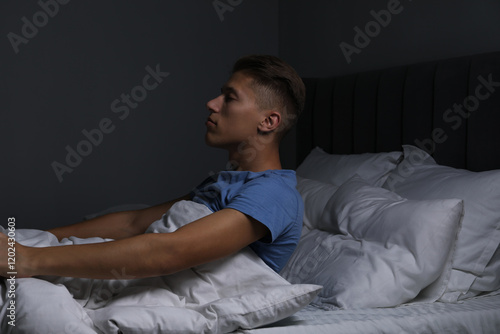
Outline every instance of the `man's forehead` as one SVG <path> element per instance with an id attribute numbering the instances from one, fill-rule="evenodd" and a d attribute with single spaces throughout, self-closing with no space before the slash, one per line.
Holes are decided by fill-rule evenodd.
<path id="1" fill-rule="evenodd" d="M 222 90 L 224 92 L 228 92 L 243 93 L 247 94 L 251 93 L 254 94 L 253 85 L 253 79 L 251 76 L 241 72 L 237 72 L 232 74 L 228 81 L 223 85 Z"/>

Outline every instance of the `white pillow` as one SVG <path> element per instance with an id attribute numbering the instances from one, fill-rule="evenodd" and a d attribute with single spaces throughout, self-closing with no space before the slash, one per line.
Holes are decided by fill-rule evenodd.
<path id="1" fill-rule="evenodd" d="M 329 154 L 317 146 L 309 154 L 296 170 L 298 176 L 306 178 L 334 184 L 339 186 L 356 174 L 372 185 L 377 186 L 382 186 L 391 171 L 396 168 L 397 164 L 402 157 L 402 152 L 374 153 L 352 154 L 344 155 Z"/>
<path id="2" fill-rule="evenodd" d="M 332 195 L 337 191 L 338 187 L 332 184 L 309 179 L 297 176 L 297 185 L 296 187 L 302 198 L 304 203 L 304 214 L 303 221 L 304 227 L 308 230 L 314 229 L 316 228 L 326 204 Z"/>
<path id="3" fill-rule="evenodd" d="M 320 230 L 314 230 L 305 235 L 300 241 L 298 247 L 281 273 L 288 280 L 293 283 L 323 284 L 323 289 L 312 303 L 325 308 L 335 308 L 390 307 L 413 300 L 420 291 L 438 278 L 449 260 L 463 213 L 463 202 L 458 199 L 450 199 L 427 201 L 407 200 L 385 189 L 373 187 L 358 177 L 354 177 L 339 188 L 327 203 L 321 219 Z M 426 301 L 436 300 L 443 291 L 433 291 L 433 295 L 425 295 Z"/>
<path id="4" fill-rule="evenodd" d="M 439 165 L 424 151 L 416 147 L 408 145 L 404 147 L 404 159 L 395 171 L 391 173 L 384 186 L 404 197 L 416 199 L 460 198 L 464 200 L 464 208 L 465 212 L 462 229 L 459 234 L 452 265 L 452 270 L 446 290 L 440 301 L 455 301 L 473 296 L 483 292 L 496 290 L 500 288 L 499 270 L 500 264 L 500 256 L 493 257 L 500 244 L 500 170 L 480 172 L 475 172 Z"/>

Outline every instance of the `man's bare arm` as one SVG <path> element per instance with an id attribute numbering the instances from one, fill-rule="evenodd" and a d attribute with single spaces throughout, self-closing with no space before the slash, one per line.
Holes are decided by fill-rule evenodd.
<path id="1" fill-rule="evenodd" d="M 55 228 L 47 231 L 52 233 L 60 240 L 66 237 L 75 236 L 80 238 L 99 237 L 103 238 L 120 239 L 127 238 L 144 233 L 150 224 L 157 220 L 166 212 L 170 209 L 172 205 L 181 200 L 189 199 L 188 195 L 180 198 L 155 206 L 139 210 L 129 211 L 125 211 L 107 214 L 93 219 L 70 225 Z"/>
<path id="2" fill-rule="evenodd" d="M 17 244 L 17 268 L 19 277 L 43 275 L 95 278 L 115 278 L 112 273 L 119 272 L 135 278 L 165 275 L 218 259 L 236 252 L 253 242 L 262 238 L 269 233 L 267 227 L 238 211 L 231 209 L 223 209 L 180 228 L 172 233 L 145 234 L 116 241 L 94 244 L 40 248 L 23 247 Z M 0 265 L 0 275 L 6 275 L 6 261 Z M 2 236 L 0 245 L 6 242 Z"/>

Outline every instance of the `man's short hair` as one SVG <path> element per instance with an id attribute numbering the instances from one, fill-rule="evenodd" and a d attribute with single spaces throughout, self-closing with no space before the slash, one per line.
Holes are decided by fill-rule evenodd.
<path id="1" fill-rule="evenodd" d="M 239 72 L 243 72 L 253 78 L 253 88 L 256 94 L 257 104 L 261 109 L 271 109 L 276 108 L 281 111 L 282 121 L 282 126 L 277 130 L 281 132 L 278 136 L 281 139 L 284 134 L 296 123 L 298 117 L 304 108 L 305 94 L 305 86 L 302 80 L 295 70 L 288 64 L 279 58 L 271 55 L 248 55 L 237 60 L 233 67 L 233 73 Z"/>

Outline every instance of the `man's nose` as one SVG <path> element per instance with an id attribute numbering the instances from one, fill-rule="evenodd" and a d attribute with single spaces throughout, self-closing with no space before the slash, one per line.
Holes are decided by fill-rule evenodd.
<path id="1" fill-rule="evenodd" d="M 206 105 L 208 110 L 212 112 L 219 112 L 220 110 L 221 103 L 223 98 L 223 95 L 219 95 L 219 96 L 209 101 L 208 101 Z"/>

